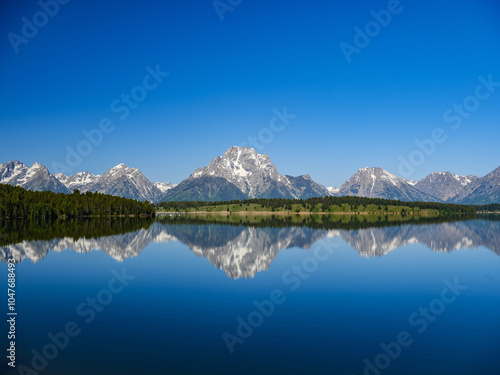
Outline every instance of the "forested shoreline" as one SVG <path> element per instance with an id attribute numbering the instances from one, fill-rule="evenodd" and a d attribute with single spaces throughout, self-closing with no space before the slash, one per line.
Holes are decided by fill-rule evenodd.
<path id="1" fill-rule="evenodd" d="M 81 194 L 78 190 L 74 190 L 72 194 L 56 193 L 49 191 L 34 191 L 26 190 L 22 187 L 0 184 L 0 218 L 4 219 L 23 218 L 37 220 L 52 220 L 58 218 L 97 217 L 130 216 L 128 215 L 141 216 L 155 216 L 155 207 L 150 202 L 142 202 L 130 199 L 93 192 L 88 192 Z"/>
<path id="2" fill-rule="evenodd" d="M 295 213 L 305 212 L 348 213 L 396 213 L 400 214 L 417 213 L 425 211 L 430 211 L 447 214 L 472 214 L 476 212 L 476 207 L 471 205 L 462 205 L 432 202 L 415 202 L 351 196 L 334 197 L 330 196 L 305 199 L 283 199 L 275 198 L 269 199 L 259 198 L 253 199 L 209 202 L 199 201 L 169 201 L 156 204 L 157 209 L 174 212 L 190 212 L 194 211 L 207 212 L 214 212 L 225 211 L 229 212 L 254 211 L 286 212 Z"/>
<path id="3" fill-rule="evenodd" d="M 321 197 L 305 199 L 270 199 L 258 198 L 252 199 L 210 202 L 200 201 L 177 201 L 161 202 L 154 205 L 148 202 L 141 202 L 136 200 L 93 192 L 80 193 L 77 189 L 72 194 L 56 193 L 47 190 L 42 192 L 26 190 L 22 187 L 0 184 L 0 218 L 4 219 L 13 218 L 27 218 L 37 220 L 52 220 L 57 218 L 134 216 L 154 216 L 157 210 L 173 212 L 273 212 L 304 213 L 349 213 L 408 214 L 436 213 L 443 214 L 473 214 L 481 210 L 498 209 L 498 205 L 481 206 L 463 205 L 432 202 L 415 202 L 351 196 L 335 197 Z"/>
<path id="4" fill-rule="evenodd" d="M 500 204 L 498 203 L 491 203 L 493 204 L 480 205 L 476 205 L 476 208 L 478 212 L 484 212 L 488 213 L 493 212 L 500 212 Z"/>

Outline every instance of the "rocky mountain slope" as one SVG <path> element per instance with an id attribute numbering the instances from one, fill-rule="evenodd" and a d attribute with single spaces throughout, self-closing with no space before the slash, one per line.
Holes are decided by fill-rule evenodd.
<path id="1" fill-rule="evenodd" d="M 119 164 L 109 170 L 101 177 L 87 187 L 87 190 L 102 193 L 130 198 L 142 201 L 145 200 L 155 202 L 161 199 L 164 194 L 159 188 L 145 177 L 140 170 L 126 166 L 125 164 Z"/>
<path id="2" fill-rule="evenodd" d="M 413 186 L 406 180 L 396 176 L 380 168 L 362 168 L 342 185 L 337 195 L 342 196 L 358 196 L 372 198 L 395 199 L 405 201 L 436 201 L 439 200 L 435 197 L 420 191 Z"/>
<path id="3" fill-rule="evenodd" d="M 20 186 L 28 190 L 39 191 L 47 190 L 59 193 L 68 193 L 71 191 L 63 184 L 42 165 L 38 163 L 35 163 L 29 168 L 21 162 L 17 161 L 11 161 L 11 162 L 0 164 L 0 183 L 16 186 Z"/>
<path id="4" fill-rule="evenodd" d="M 55 175 L 55 177 L 71 191 L 77 189 L 81 192 L 85 192 L 89 190 L 89 187 L 98 181 L 101 177 L 101 175 L 94 175 L 88 172 L 79 172 L 74 175 L 68 176 L 61 173 Z"/>
<path id="5" fill-rule="evenodd" d="M 216 157 L 206 167 L 197 169 L 186 179 L 179 184 L 152 182 L 144 176 L 140 170 L 121 164 L 112 168 L 103 175 L 94 175 L 88 172 L 80 172 L 70 176 L 62 174 L 52 175 L 42 164 L 34 163 L 30 168 L 18 161 L 0 164 L 0 183 L 20 186 L 33 190 L 47 190 L 64 193 L 71 193 L 75 188 L 82 192 L 91 191 L 153 202 L 199 200 L 207 201 L 248 199 L 253 198 L 278 198 L 301 199 L 325 196 L 358 196 L 409 201 L 431 201 L 462 204 L 477 204 L 500 203 L 500 167 L 483 177 L 479 178 L 473 175 L 461 176 L 447 172 L 435 172 L 418 181 L 410 181 L 396 176 L 380 168 L 362 168 L 339 187 L 326 187 L 314 181 L 309 175 L 293 176 L 280 174 L 267 155 L 258 153 L 252 148 L 231 147 L 221 156 Z"/>
<path id="6" fill-rule="evenodd" d="M 282 175 L 278 172 L 276 167 L 265 154 L 258 154 L 255 150 L 248 147 L 243 148 L 234 146 L 228 149 L 223 156 L 216 157 L 208 166 L 198 169 L 176 187 L 168 191 L 164 200 L 224 200 L 254 198 L 305 198 L 329 195 L 328 190 L 322 185 L 315 182 L 307 175 L 296 177 Z"/>
<path id="7" fill-rule="evenodd" d="M 415 188 L 427 194 L 435 197 L 444 202 L 452 199 L 462 192 L 466 186 L 467 186 L 479 178 L 473 175 L 465 176 L 461 176 L 447 172 L 434 172 L 413 185 Z"/>
<path id="8" fill-rule="evenodd" d="M 500 203 L 500 167 L 485 176 L 474 180 L 455 196 L 450 201 L 454 203 L 475 204 L 481 204 Z"/>

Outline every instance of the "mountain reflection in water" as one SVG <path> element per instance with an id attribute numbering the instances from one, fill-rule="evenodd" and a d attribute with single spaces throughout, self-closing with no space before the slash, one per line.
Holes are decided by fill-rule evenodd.
<path id="1" fill-rule="evenodd" d="M 209 260 L 217 269 L 221 269 L 231 278 L 246 278 L 255 276 L 257 272 L 267 270 L 280 250 L 292 248 L 308 249 L 316 242 L 328 237 L 339 237 L 361 255 L 367 257 L 379 257 L 408 244 L 419 243 L 436 252 L 449 252 L 459 249 L 471 249 L 483 246 L 500 255 L 500 221 L 495 218 L 481 218 L 451 221 L 436 220 L 387 222 L 378 218 L 371 222 L 364 220 L 358 222 L 339 218 L 331 219 L 321 217 L 321 223 L 316 220 L 290 223 L 288 218 L 275 221 L 265 218 L 239 222 L 240 218 L 210 220 L 198 217 L 181 216 L 173 218 L 160 218 L 155 221 L 135 219 L 93 220 L 60 222 L 38 228 L 34 223 L 0 223 L 0 260 L 4 262 L 13 258 L 17 264 L 27 258 L 35 263 L 45 258 L 50 251 L 59 252 L 68 249 L 81 253 L 102 250 L 118 261 L 138 256 L 147 245 L 153 242 L 180 241 L 196 254 Z M 238 220 L 234 222 L 220 223 L 216 220 Z"/>

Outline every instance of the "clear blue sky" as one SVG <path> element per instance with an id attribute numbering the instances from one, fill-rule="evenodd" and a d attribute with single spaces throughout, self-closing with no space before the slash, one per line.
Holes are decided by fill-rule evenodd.
<path id="1" fill-rule="evenodd" d="M 351 55 L 349 64 L 339 45 L 344 42 L 354 46 L 355 26 L 363 30 L 374 17 L 369 12 L 387 9 L 388 1 L 277 1 L 245 0 L 220 18 L 211 0 L 88 1 L 72 0 L 60 6 L 57 14 L 45 20 L 37 1 L 5 0 L 0 7 L 1 42 L 0 47 L 0 162 L 18 159 L 28 164 L 38 161 L 55 173 L 55 161 L 64 165 L 68 146 L 74 149 L 85 139 L 81 131 L 96 129 L 103 118 L 110 118 L 115 129 L 71 170 L 101 173 L 122 162 L 140 169 L 152 181 L 178 182 L 231 146 L 241 144 L 250 136 L 268 135 L 274 108 L 298 115 L 261 150 L 269 155 L 281 173 L 296 175 L 308 173 L 322 184 L 338 186 L 361 167 L 378 166 L 398 175 L 399 156 L 408 157 L 416 148 L 415 139 L 430 138 L 434 128 L 443 128 L 447 137 L 408 178 L 418 179 L 434 171 L 448 170 L 456 173 L 484 175 L 499 166 L 500 112 L 500 86 L 488 98 L 468 105 L 480 105 L 455 129 L 443 119 L 443 113 L 475 93 L 479 75 L 500 82 L 500 4 L 494 0 L 458 1 L 402 0 L 398 14 L 377 34 L 373 26 L 370 44 Z M 111 104 L 136 88 L 135 95 L 148 94 L 126 117 L 124 111 L 112 111 Z M 160 70 L 171 74 L 149 92 L 135 86 L 142 84 L 147 65 L 154 69 L 159 64 Z M 32 22 L 34 18 L 40 26 L 36 35 L 28 35 L 23 44 L 10 33 L 23 37 L 23 17 Z M 148 80 L 149 88 L 156 82 Z"/>

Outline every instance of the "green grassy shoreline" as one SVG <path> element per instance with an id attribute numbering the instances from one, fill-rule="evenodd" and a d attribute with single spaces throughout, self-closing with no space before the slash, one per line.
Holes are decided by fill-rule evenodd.
<path id="1" fill-rule="evenodd" d="M 431 202 L 407 202 L 374 198 L 370 198 L 346 196 L 347 197 L 334 197 L 312 198 L 304 200 L 280 199 L 252 199 L 240 201 L 236 200 L 223 202 L 200 202 L 196 201 L 178 202 L 162 202 L 155 205 L 156 214 L 169 213 L 176 213 L 225 214 L 322 214 L 351 215 L 355 214 L 366 215 L 427 215 L 472 214 L 476 213 L 476 207 L 472 206 L 450 204 Z"/>

